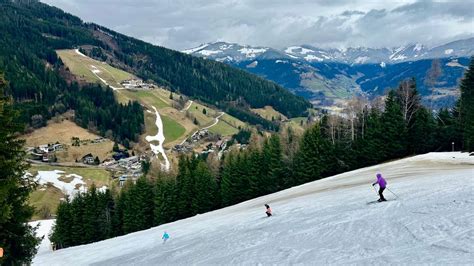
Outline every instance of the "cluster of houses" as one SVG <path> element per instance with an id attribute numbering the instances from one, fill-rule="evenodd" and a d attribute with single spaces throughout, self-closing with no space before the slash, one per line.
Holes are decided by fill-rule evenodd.
<path id="1" fill-rule="evenodd" d="M 53 161 L 55 157 L 54 154 L 57 151 L 61 151 L 65 148 L 64 147 L 63 145 L 59 143 L 54 143 L 56 144 L 46 144 L 40 145 L 36 147 L 31 147 L 27 148 L 27 151 L 33 160 L 36 160 L 44 162 L 49 162 Z"/>
<path id="2" fill-rule="evenodd" d="M 221 153 L 226 150 L 228 141 L 227 139 L 222 139 L 214 143 L 209 143 L 206 147 L 201 153 L 202 154 L 213 153 L 211 152 L 217 151 L 220 153 Z"/>
<path id="3" fill-rule="evenodd" d="M 139 79 L 128 79 L 130 80 L 125 80 L 121 82 L 121 84 L 125 89 L 129 89 L 140 90 L 138 89 L 145 90 L 154 89 L 155 87 L 154 85 L 150 83 L 146 83 Z"/>
<path id="4" fill-rule="evenodd" d="M 193 151 L 193 143 L 196 143 L 201 140 L 211 135 L 207 129 L 202 129 L 197 131 L 190 137 L 184 142 L 182 144 L 178 144 L 173 147 L 173 150 L 179 153 L 187 153 Z"/>

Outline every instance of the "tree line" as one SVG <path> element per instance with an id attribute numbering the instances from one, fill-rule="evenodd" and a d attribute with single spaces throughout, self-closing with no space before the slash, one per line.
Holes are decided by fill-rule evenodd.
<path id="1" fill-rule="evenodd" d="M 227 206 L 294 186 L 355 169 L 402 157 L 434 151 L 450 151 L 452 141 L 465 151 L 473 151 L 474 113 L 472 109 L 474 97 L 474 59 L 461 85 L 461 96 L 456 107 L 451 110 L 444 109 L 433 115 L 421 104 L 414 80 L 404 80 L 396 90 L 390 91 L 382 104 L 361 105 L 360 111 L 347 112 L 354 115 L 338 116 L 325 115 L 316 123 L 312 125 L 300 136 L 290 127 L 283 128 L 279 133 L 267 137 L 259 134 L 253 134 L 247 149 L 230 151 L 220 161 L 217 156 L 201 157 L 196 155 L 180 158 L 176 174 L 139 178 L 135 184 L 130 182 L 120 191 L 115 191 L 115 197 L 109 192 L 99 193 L 94 189 L 87 193 L 61 203 L 58 210 L 57 221 L 51 240 L 61 248 L 92 242 L 137 231 Z"/>

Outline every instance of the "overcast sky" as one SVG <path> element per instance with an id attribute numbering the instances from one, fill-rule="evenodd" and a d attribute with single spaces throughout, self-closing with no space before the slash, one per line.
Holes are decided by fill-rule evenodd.
<path id="1" fill-rule="evenodd" d="M 404 44 L 419 42 L 431 46 L 462 38 L 474 37 L 474 0 L 440 1 L 418 0 L 240 0 L 219 0 L 215 1 L 205 0 L 41 0 L 44 2 L 58 7 L 81 18 L 87 22 L 92 22 L 105 26 L 122 33 L 159 45 L 178 50 L 195 47 L 203 43 L 218 41 L 234 42 L 242 44 L 265 46 L 280 48 L 292 45 L 308 44 L 325 48 L 331 47 L 338 48 L 362 46 L 371 47 L 392 47 Z"/>

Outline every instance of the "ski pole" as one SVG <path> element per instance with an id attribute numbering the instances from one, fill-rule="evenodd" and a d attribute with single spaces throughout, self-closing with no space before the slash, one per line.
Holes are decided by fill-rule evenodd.
<path id="1" fill-rule="evenodd" d="M 377 195 L 378 193 L 374 185 L 372 185 L 373 188 L 376 193 Z"/>
<path id="2" fill-rule="evenodd" d="M 397 195 L 388 188 L 386 189 L 393 194 L 396 198 L 399 198 Z"/>

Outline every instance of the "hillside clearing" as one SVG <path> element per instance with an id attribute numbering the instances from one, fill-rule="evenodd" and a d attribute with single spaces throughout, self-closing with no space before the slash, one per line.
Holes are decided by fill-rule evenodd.
<path id="1" fill-rule="evenodd" d="M 264 108 L 260 108 L 252 109 L 252 111 L 256 113 L 262 117 L 270 121 L 276 120 L 277 121 L 281 120 L 285 120 L 288 118 L 282 114 L 274 109 L 272 106 L 265 106 Z"/>
<path id="2" fill-rule="evenodd" d="M 129 79 L 134 78 L 134 76 L 122 70 L 113 67 L 104 62 L 98 61 L 86 56 L 84 56 L 74 50 L 56 50 L 58 55 L 64 63 L 75 76 L 88 82 L 94 82 L 104 84 L 104 81 L 109 85 L 116 88 L 122 87 L 119 82 Z"/>
<path id="3" fill-rule="evenodd" d="M 77 125 L 69 120 L 64 119 L 58 123 L 51 121 L 49 121 L 47 126 L 38 129 L 29 134 L 23 135 L 21 138 L 25 139 L 27 147 L 36 147 L 40 145 L 59 143 L 64 145 L 64 149 L 55 153 L 59 162 L 74 162 L 78 159 L 80 161 L 83 156 L 90 153 L 95 157 L 96 155 L 101 160 L 111 157 L 113 153 L 112 150 L 114 142 L 108 139 L 103 139 L 101 142 L 95 143 L 90 142 L 101 137 Z M 80 146 L 72 146 L 73 142 L 72 137 L 80 139 Z"/>

